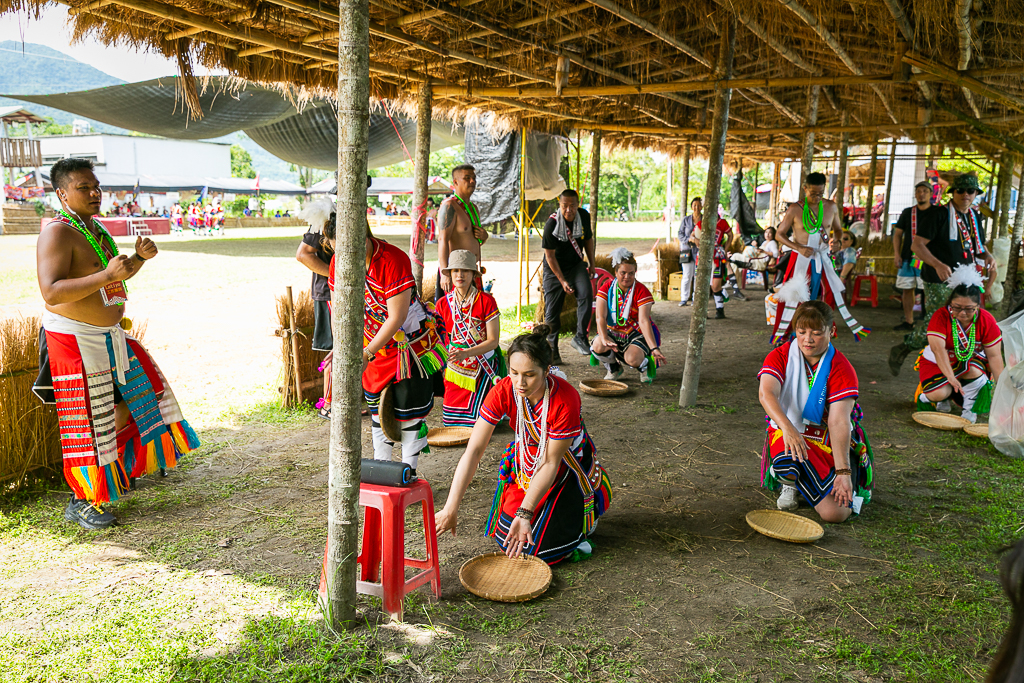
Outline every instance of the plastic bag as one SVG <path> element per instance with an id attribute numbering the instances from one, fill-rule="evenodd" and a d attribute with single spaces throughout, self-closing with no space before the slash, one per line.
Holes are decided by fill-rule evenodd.
<path id="1" fill-rule="evenodd" d="M 1005 455 L 1016 458 L 1024 458 L 1024 393 L 1016 389 L 1008 372 L 1004 372 L 1000 377 L 996 386 L 989 415 L 989 439 L 998 450 Z"/>
<path id="2" fill-rule="evenodd" d="M 1024 312 L 1013 315 L 999 323 L 1003 338 L 1003 348 L 1007 369 L 1001 375 L 996 385 L 989 415 L 989 439 L 1000 452 L 1010 457 L 1024 458 L 1024 392 L 1017 388 L 1024 376 Z"/>

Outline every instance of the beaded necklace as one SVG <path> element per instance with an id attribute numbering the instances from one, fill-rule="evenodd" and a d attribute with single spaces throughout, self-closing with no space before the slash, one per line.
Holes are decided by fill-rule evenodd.
<path id="1" fill-rule="evenodd" d="M 547 443 L 548 423 L 548 413 L 550 394 L 550 378 L 546 378 L 539 426 L 532 414 L 532 409 L 527 399 L 515 392 L 515 396 L 518 415 L 515 446 L 517 478 L 517 484 L 523 491 L 528 490 L 530 483 L 538 465 L 543 462 Z M 538 445 L 535 453 L 531 454 L 527 441 L 527 421 L 539 435 Z"/>
<path id="2" fill-rule="evenodd" d="M 90 245 L 94 250 L 101 262 L 103 268 L 107 267 L 109 260 L 104 250 L 94 235 L 85 226 L 77 214 L 72 214 L 62 208 L 57 212 L 67 221 L 65 222 L 76 229 L 85 236 Z M 101 238 L 105 237 L 114 257 L 118 255 L 118 248 L 110 235 L 102 225 L 93 218 L 93 225 L 99 229 Z"/>
<path id="3" fill-rule="evenodd" d="M 631 287 L 623 302 L 623 295 L 617 283 L 613 282 L 611 286 L 614 290 L 613 300 L 611 306 L 611 312 L 614 326 L 619 327 L 624 327 L 629 321 L 636 284 Z"/>
<path id="4" fill-rule="evenodd" d="M 824 208 L 824 202 L 820 200 L 818 208 L 818 214 L 816 222 L 812 217 L 808 202 L 805 200 L 803 207 L 803 230 L 809 234 L 814 234 L 820 231 L 823 222 Z"/>
<path id="5" fill-rule="evenodd" d="M 957 359 L 961 364 L 968 361 L 974 354 L 976 343 L 976 326 L 977 316 L 973 319 L 966 333 L 963 330 L 958 320 L 955 319 L 950 311 L 951 320 L 954 324 L 956 333 L 953 339 L 954 352 Z"/>

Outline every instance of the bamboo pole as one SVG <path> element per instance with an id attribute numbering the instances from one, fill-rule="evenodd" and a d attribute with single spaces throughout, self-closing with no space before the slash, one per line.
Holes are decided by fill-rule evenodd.
<path id="1" fill-rule="evenodd" d="M 1013 154 L 1005 153 L 1001 155 L 998 202 L 998 218 L 993 237 L 997 238 L 1006 235 L 1008 230 L 1012 180 L 1016 158 Z"/>
<path id="2" fill-rule="evenodd" d="M 590 209 L 592 233 L 596 240 L 597 235 L 599 204 L 599 189 L 600 167 L 601 141 L 602 136 L 601 131 L 594 131 L 592 134 L 592 149 L 590 161 Z"/>
<path id="3" fill-rule="evenodd" d="M 581 181 L 581 131 L 577 129 L 576 152 L 576 180 L 574 188 L 578 191 L 582 190 Z"/>
<path id="4" fill-rule="evenodd" d="M 1008 138 L 986 124 L 981 120 L 969 116 L 946 104 L 937 98 L 934 104 L 976 129 L 978 131 L 1002 143 L 1007 148 L 1019 154 L 1024 154 L 1024 146 L 1015 140 Z"/>
<path id="5" fill-rule="evenodd" d="M 1014 225 L 1009 255 L 1007 270 L 1004 280 L 1004 316 L 1009 315 L 1012 298 L 1017 289 L 1016 285 L 1018 270 L 1018 262 L 1021 245 L 1022 235 L 1024 231 L 1024 168 L 1022 168 L 1018 184 L 1018 195 Z"/>
<path id="6" fill-rule="evenodd" d="M 589 0 L 592 4 L 603 9 L 658 38 L 692 58 L 705 67 L 711 68 L 711 64 L 700 51 L 673 36 L 666 31 L 637 15 L 609 0 Z"/>
<path id="7" fill-rule="evenodd" d="M 328 594 L 327 604 L 329 619 L 335 629 L 352 627 L 355 618 L 357 541 L 359 524 L 358 507 L 362 447 L 360 411 L 363 323 L 366 241 L 366 179 L 368 152 L 369 97 L 369 0 L 341 0 L 339 4 L 338 87 L 338 162 L 336 284 L 332 297 L 334 340 L 332 371 L 333 391 L 328 483 L 328 547 L 325 559 Z"/>
<path id="8" fill-rule="evenodd" d="M 673 227 L 674 220 L 673 183 L 673 160 L 671 157 L 667 160 L 666 197 L 667 214 L 666 216 L 667 242 L 671 241 L 674 232 Z"/>
<path id="9" fill-rule="evenodd" d="M 730 102 L 732 91 L 729 87 L 716 92 L 709 159 L 706 195 L 700 240 L 698 262 L 694 282 L 694 300 L 679 400 L 680 407 L 690 407 L 696 404 L 702 359 L 703 343 L 706 329 L 715 228 L 717 222 Z M 724 19 L 720 45 L 719 68 L 726 78 L 732 77 L 737 25 L 735 16 L 730 13 Z"/>
<path id="10" fill-rule="evenodd" d="M 837 178 L 837 189 L 836 204 L 842 218 L 846 199 L 845 192 L 847 185 L 849 134 L 843 132 L 840 145 Z M 847 110 L 842 113 L 842 120 L 845 125 L 849 115 Z"/>
<path id="11" fill-rule="evenodd" d="M 865 203 L 866 210 L 865 215 L 866 235 L 870 235 L 871 231 L 871 216 L 874 200 L 874 190 L 877 177 L 877 157 L 878 147 L 877 142 L 872 146 L 872 151 L 871 160 L 869 164 L 869 176 L 866 194 Z"/>
<path id="12" fill-rule="evenodd" d="M 894 139 L 891 144 L 891 148 L 888 163 L 887 174 L 888 178 L 887 180 L 883 207 L 882 218 L 883 223 L 881 226 L 882 234 L 887 236 L 890 232 L 889 227 L 890 222 L 889 217 L 890 204 L 894 174 L 894 170 L 896 155 L 896 140 Z"/>
<path id="13" fill-rule="evenodd" d="M 781 189 L 781 173 L 782 161 L 778 160 L 773 163 L 773 175 L 772 186 L 769 203 L 769 226 L 774 227 L 777 222 L 779 193 Z"/>
<path id="14" fill-rule="evenodd" d="M 410 240 L 410 249 L 413 275 L 417 289 L 423 296 L 422 287 L 424 261 L 429 175 L 429 163 L 432 127 L 432 105 L 431 84 L 425 82 L 420 85 L 417 116 L 416 144 L 414 170 L 413 209 L 413 228 Z"/>
<path id="15" fill-rule="evenodd" d="M 286 407 L 299 406 L 302 402 L 302 380 L 300 371 L 299 352 L 299 343 L 295 320 L 295 312 L 293 294 L 291 286 L 286 286 L 286 293 L 288 305 L 289 332 L 291 344 L 295 397 L 290 403 L 286 401 Z"/>
<path id="16" fill-rule="evenodd" d="M 681 174 L 681 215 L 685 217 L 690 211 L 689 183 L 690 167 L 691 145 L 688 141 L 684 146 Z"/>

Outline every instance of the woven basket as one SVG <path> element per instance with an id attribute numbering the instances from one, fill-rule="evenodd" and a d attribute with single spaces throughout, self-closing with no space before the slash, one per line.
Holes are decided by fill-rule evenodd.
<path id="1" fill-rule="evenodd" d="M 429 430 L 427 435 L 428 445 L 432 447 L 454 447 L 467 444 L 473 431 L 472 427 L 442 427 Z"/>
<path id="2" fill-rule="evenodd" d="M 534 556 L 524 555 L 516 559 L 509 559 L 502 551 L 478 556 L 469 560 L 460 568 L 459 575 L 460 581 L 467 590 L 476 595 L 490 600 L 502 602 L 522 602 L 539 596 L 547 590 L 552 580 L 552 569 L 543 561 Z"/>
<path id="3" fill-rule="evenodd" d="M 824 530 L 821 525 L 810 519 L 791 513 L 778 510 L 763 510 L 748 511 L 746 518 L 748 525 L 761 534 L 774 538 L 795 543 L 811 543 L 821 538 L 824 534 Z"/>
<path id="4" fill-rule="evenodd" d="M 950 431 L 958 431 L 971 424 L 967 419 L 959 416 L 937 412 L 915 412 L 912 416 L 914 421 L 924 426 L 939 430 Z"/>
<path id="5" fill-rule="evenodd" d="M 390 440 L 394 442 L 401 442 L 401 429 L 395 417 L 394 409 L 393 394 L 393 384 L 389 383 L 381 392 L 378 413 L 381 428 L 385 436 Z"/>
<path id="6" fill-rule="evenodd" d="M 605 397 L 622 395 L 628 393 L 629 389 L 628 385 L 622 382 L 611 380 L 583 380 L 579 382 L 580 389 L 585 393 L 597 396 Z"/>
<path id="7" fill-rule="evenodd" d="M 989 434 L 989 427 L 988 423 L 981 423 L 977 424 L 968 424 L 963 427 L 963 431 L 969 435 L 975 437 L 987 439 Z"/>

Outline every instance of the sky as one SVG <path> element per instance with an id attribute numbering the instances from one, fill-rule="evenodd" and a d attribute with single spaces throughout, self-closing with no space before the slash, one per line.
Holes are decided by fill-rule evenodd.
<path id="1" fill-rule="evenodd" d="M 5 40 L 14 40 L 45 45 L 92 66 L 110 75 L 128 82 L 137 82 L 177 74 L 176 64 L 160 55 L 135 51 L 129 47 L 107 46 L 90 38 L 71 44 L 71 30 L 67 25 L 67 7 L 55 6 L 46 9 L 39 20 L 30 19 L 28 13 L 23 11 L 3 15 L 0 19 L 0 37 Z M 196 64 L 196 76 L 207 75 L 204 68 Z"/>

